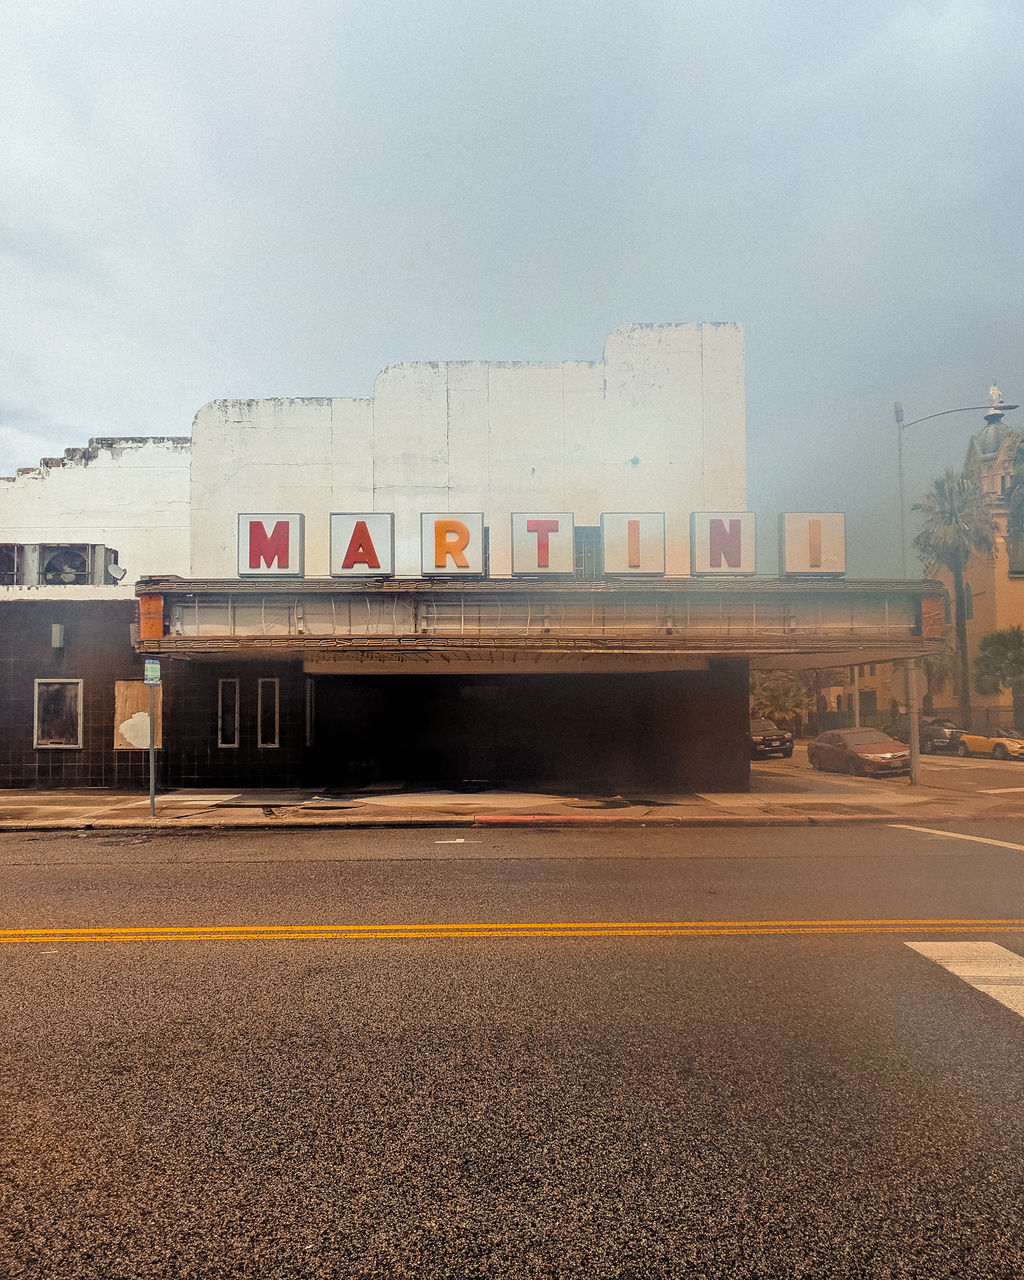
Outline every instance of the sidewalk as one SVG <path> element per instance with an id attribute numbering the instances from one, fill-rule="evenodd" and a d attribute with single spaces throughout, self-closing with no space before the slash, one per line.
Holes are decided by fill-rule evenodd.
<path id="1" fill-rule="evenodd" d="M 906 779 L 875 781 L 813 772 L 796 761 L 755 764 L 749 793 L 603 796 L 500 791 L 458 792 L 379 787 L 350 792 L 319 793 L 307 790 L 178 790 L 157 795 L 155 818 L 150 817 L 148 795 L 99 791 L 0 791 L 0 831 L 133 828 L 166 829 L 353 827 L 478 826 L 551 826 L 556 827 L 806 825 L 909 821 L 961 821 L 1024 816 L 1024 797 L 957 791 L 925 785 L 910 787 Z"/>

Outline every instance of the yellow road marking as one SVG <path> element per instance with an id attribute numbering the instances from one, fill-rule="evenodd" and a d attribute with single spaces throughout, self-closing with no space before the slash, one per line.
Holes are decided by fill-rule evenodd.
<path id="1" fill-rule="evenodd" d="M 850 935 L 928 933 L 1024 932 L 1023 919 L 976 918 L 968 919 L 911 919 L 771 921 L 555 922 L 365 925 L 298 925 L 101 927 L 0 930 L 0 944 L 107 942 L 303 940 L 348 940 L 513 938 L 544 937 Z"/>

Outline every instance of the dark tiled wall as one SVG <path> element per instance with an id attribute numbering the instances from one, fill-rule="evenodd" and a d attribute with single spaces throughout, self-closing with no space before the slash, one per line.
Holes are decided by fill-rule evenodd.
<path id="1" fill-rule="evenodd" d="M 11 601 L 0 607 L 0 786 L 23 788 L 107 787 L 125 789 L 148 788 L 148 755 L 146 751 L 114 751 L 114 683 L 118 680 L 142 680 L 143 662 L 130 645 L 130 627 L 136 607 L 133 601 L 98 602 Z M 33 748 L 34 681 L 38 679 L 82 679 L 83 745 L 81 749 Z M 54 649 L 51 644 L 51 625 L 64 626 L 64 649 Z"/>
<path id="2" fill-rule="evenodd" d="M 164 709 L 164 777 L 170 786 L 292 787 L 301 785 L 305 730 L 304 678 L 301 663 L 237 661 L 216 664 L 165 660 L 161 668 L 165 680 Z M 277 678 L 279 682 L 279 747 L 259 747 L 257 729 L 258 679 Z M 239 679 L 239 747 L 218 747 L 218 682 L 222 679 Z"/>

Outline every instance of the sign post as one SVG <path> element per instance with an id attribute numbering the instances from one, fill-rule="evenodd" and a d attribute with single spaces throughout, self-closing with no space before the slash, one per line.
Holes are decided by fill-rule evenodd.
<path id="1" fill-rule="evenodd" d="M 161 675 L 160 664 L 158 660 L 146 659 L 144 665 L 144 683 L 149 689 L 149 771 L 150 813 L 151 817 L 155 817 L 155 690 L 161 685 Z"/>

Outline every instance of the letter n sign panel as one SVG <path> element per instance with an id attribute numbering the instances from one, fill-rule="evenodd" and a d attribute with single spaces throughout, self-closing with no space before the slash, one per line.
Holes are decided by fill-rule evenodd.
<path id="1" fill-rule="evenodd" d="M 391 576 L 394 572 L 394 515 L 390 513 L 330 513 L 330 574 L 336 577 L 374 577 Z"/>
<path id="2" fill-rule="evenodd" d="M 840 575 L 845 573 L 845 515 L 841 513 L 820 513 L 785 513 L 780 516 L 780 565 L 782 573 L 788 575 Z"/>
<path id="3" fill-rule="evenodd" d="M 425 577 L 440 576 L 481 576 L 484 572 L 484 517 L 482 513 L 421 513 L 421 543 L 422 571 Z"/>
<path id="4" fill-rule="evenodd" d="M 691 573 L 696 576 L 752 575 L 756 570 L 755 515 L 750 512 L 691 512 Z"/>
<path id="5" fill-rule="evenodd" d="M 302 577 L 304 570 L 303 558 L 304 546 L 304 515 L 296 513 L 275 514 L 255 513 L 243 513 L 238 515 L 238 573 L 240 577 Z"/>

